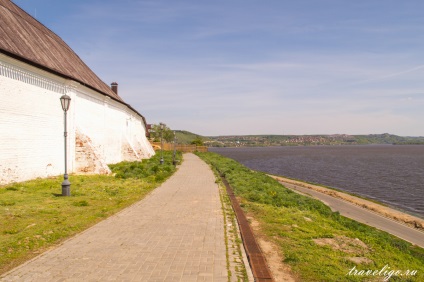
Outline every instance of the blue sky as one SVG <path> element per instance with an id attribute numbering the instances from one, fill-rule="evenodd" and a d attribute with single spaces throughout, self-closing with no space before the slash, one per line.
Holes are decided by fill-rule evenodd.
<path id="1" fill-rule="evenodd" d="M 17 4 L 60 36 L 105 83 L 118 82 L 120 96 L 146 117 L 149 123 L 164 122 L 173 129 L 184 129 L 203 135 L 264 134 L 351 134 L 390 133 L 406 136 L 424 136 L 424 0 L 395 1 L 389 0 L 261 0 L 78 0 L 68 1 L 46 0 L 14 0 Z"/>

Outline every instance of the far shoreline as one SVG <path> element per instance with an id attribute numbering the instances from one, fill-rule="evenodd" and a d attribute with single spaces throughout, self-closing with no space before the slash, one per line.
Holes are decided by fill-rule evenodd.
<path id="1" fill-rule="evenodd" d="M 392 143 L 388 144 L 382 143 L 371 143 L 367 144 L 305 144 L 283 145 L 255 145 L 249 146 L 245 145 L 235 146 L 208 146 L 208 149 L 227 149 L 225 148 L 232 149 L 253 148 L 262 148 L 283 147 L 342 147 L 363 146 L 424 146 L 424 143 L 411 144 L 405 143 Z"/>

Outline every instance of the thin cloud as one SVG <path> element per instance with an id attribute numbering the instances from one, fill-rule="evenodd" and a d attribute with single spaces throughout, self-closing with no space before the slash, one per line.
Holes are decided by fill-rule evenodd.
<path id="1" fill-rule="evenodd" d="M 369 79 L 368 79 L 351 84 L 351 86 L 357 85 L 364 84 L 371 82 L 379 81 L 384 80 L 395 77 L 410 73 L 424 68 L 424 65 L 420 65 L 406 70 L 382 76 Z"/>

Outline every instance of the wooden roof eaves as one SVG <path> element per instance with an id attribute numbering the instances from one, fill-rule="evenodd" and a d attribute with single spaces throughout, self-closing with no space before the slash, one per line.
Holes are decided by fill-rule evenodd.
<path id="1" fill-rule="evenodd" d="M 30 60 L 6 50 L 0 48 L 0 53 L 2 53 L 12 58 L 30 65 L 48 72 L 66 79 L 69 79 L 77 82 L 86 87 L 103 95 L 108 97 L 117 102 L 124 105 L 130 109 L 142 118 L 143 122 L 147 131 L 147 125 L 145 117 L 136 110 L 129 104 L 126 103 L 122 100 L 118 99 L 91 86 L 86 84 L 85 83 L 67 75 L 52 69 L 46 67 L 40 64 L 38 64 Z"/>
<path id="2" fill-rule="evenodd" d="M 31 61 L 38 66 L 43 66 L 48 69 L 63 76 L 73 78 L 73 80 L 80 82 L 108 96 L 113 97 L 118 100 L 123 100 L 111 90 L 109 86 L 104 83 L 59 36 L 52 31 L 9 0 L 0 0 L 0 10 L 5 16 L 0 17 L 0 21 L 5 28 L 4 32 L 5 40 L 0 41 L 0 48 L 21 58 Z M 10 29 L 13 25 L 14 30 Z"/>

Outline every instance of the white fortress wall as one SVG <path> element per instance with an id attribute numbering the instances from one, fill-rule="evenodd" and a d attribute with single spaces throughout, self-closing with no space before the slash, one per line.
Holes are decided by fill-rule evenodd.
<path id="1" fill-rule="evenodd" d="M 0 185 L 15 181 L 21 181 L 38 177 L 46 177 L 63 173 L 64 167 L 63 114 L 59 99 L 65 90 L 63 80 L 59 83 L 49 78 L 47 72 L 40 76 L 39 72 L 18 62 L 9 60 L 0 54 Z"/>
<path id="2" fill-rule="evenodd" d="M 61 107 L 59 98 L 66 93 L 71 97 L 71 104 L 68 114 L 68 172 L 105 173 L 105 164 L 119 162 L 123 160 L 130 160 L 150 157 L 155 153 L 145 135 L 146 130 L 142 118 L 136 113 L 126 106 L 75 82 L 60 77 L 0 54 L 0 184 L 27 180 L 39 177 L 45 177 L 63 174 L 64 170 L 64 136 L 63 111 Z M 80 171 L 81 166 L 86 170 Z"/>
<path id="3" fill-rule="evenodd" d="M 95 148 L 96 152 L 101 154 L 105 163 L 116 163 L 125 160 L 134 160 L 126 154 L 123 149 L 131 149 L 138 159 L 151 157 L 155 152 L 146 137 L 146 130 L 142 118 L 126 106 L 108 97 L 86 88 L 77 88 L 74 109 L 76 131 L 83 135 L 89 137 L 91 141 L 91 145 Z M 140 149 L 142 153 L 139 153 Z"/>

